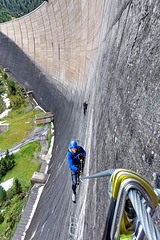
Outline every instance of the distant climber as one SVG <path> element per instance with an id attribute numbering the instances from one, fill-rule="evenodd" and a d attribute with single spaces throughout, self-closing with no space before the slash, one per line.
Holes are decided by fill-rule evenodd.
<path id="1" fill-rule="evenodd" d="M 86 113 L 88 104 L 87 104 L 86 100 L 84 100 L 83 104 L 84 116 Z"/>
<path id="2" fill-rule="evenodd" d="M 70 145 L 68 151 L 68 160 L 69 166 L 71 170 L 72 182 L 72 191 L 73 189 L 72 200 L 75 204 L 76 202 L 76 185 L 79 185 L 79 175 L 83 170 L 84 164 L 84 160 L 86 156 L 86 151 L 80 146 L 76 144 L 78 143 L 74 140 L 73 139 L 70 143 Z"/>

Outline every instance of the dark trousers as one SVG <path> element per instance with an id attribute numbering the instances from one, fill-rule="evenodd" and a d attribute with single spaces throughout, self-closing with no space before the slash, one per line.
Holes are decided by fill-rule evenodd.
<path id="1" fill-rule="evenodd" d="M 86 113 L 87 107 L 82 108 L 84 109 L 84 116 Z"/>
<path id="2" fill-rule="evenodd" d="M 76 185 L 80 182 L 76 181 L 79 179 L 79 174 L 74 171 L 71 171 L 72 181 L 72 189 L 75 194 L 76 192 Z"/>

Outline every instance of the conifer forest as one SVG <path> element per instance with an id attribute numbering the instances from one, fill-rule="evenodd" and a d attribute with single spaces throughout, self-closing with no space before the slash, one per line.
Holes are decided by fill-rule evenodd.
<path id="1" fill-rule="evenodd" d="M 0 23 L 12 20 L 13 19 L 18 18 L 32 11 L 39 6 L 40 6 L 43 1 L 44 0 L 0 0 Z"/>

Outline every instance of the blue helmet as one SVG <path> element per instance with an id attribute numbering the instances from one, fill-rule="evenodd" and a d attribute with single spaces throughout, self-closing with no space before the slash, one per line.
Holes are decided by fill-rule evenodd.
<path id="1" fill-rule="evenodd" d="M 75 148 L 79 147 L 77 146 L 77 142 L 74 140 L 73 139 L 70 143 L 70 149 Z"/>

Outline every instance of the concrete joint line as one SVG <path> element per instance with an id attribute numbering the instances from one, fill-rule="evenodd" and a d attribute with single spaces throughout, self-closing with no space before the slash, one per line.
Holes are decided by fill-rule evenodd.
<path id="1" fill-rule="evenodd" d="M 121 9 L 117 15 L 117 16 L 110 29 L 111 30 L 115 24 L 119 21 L 122 16 L 123 12 L 125 11 L 128 6 L 129 6 L 128 13 L 132 2 L 132 0 L 127 1 L 129 2 L 123 4 Z M 127 15 L 128 17 L 128 14 Z"/>

